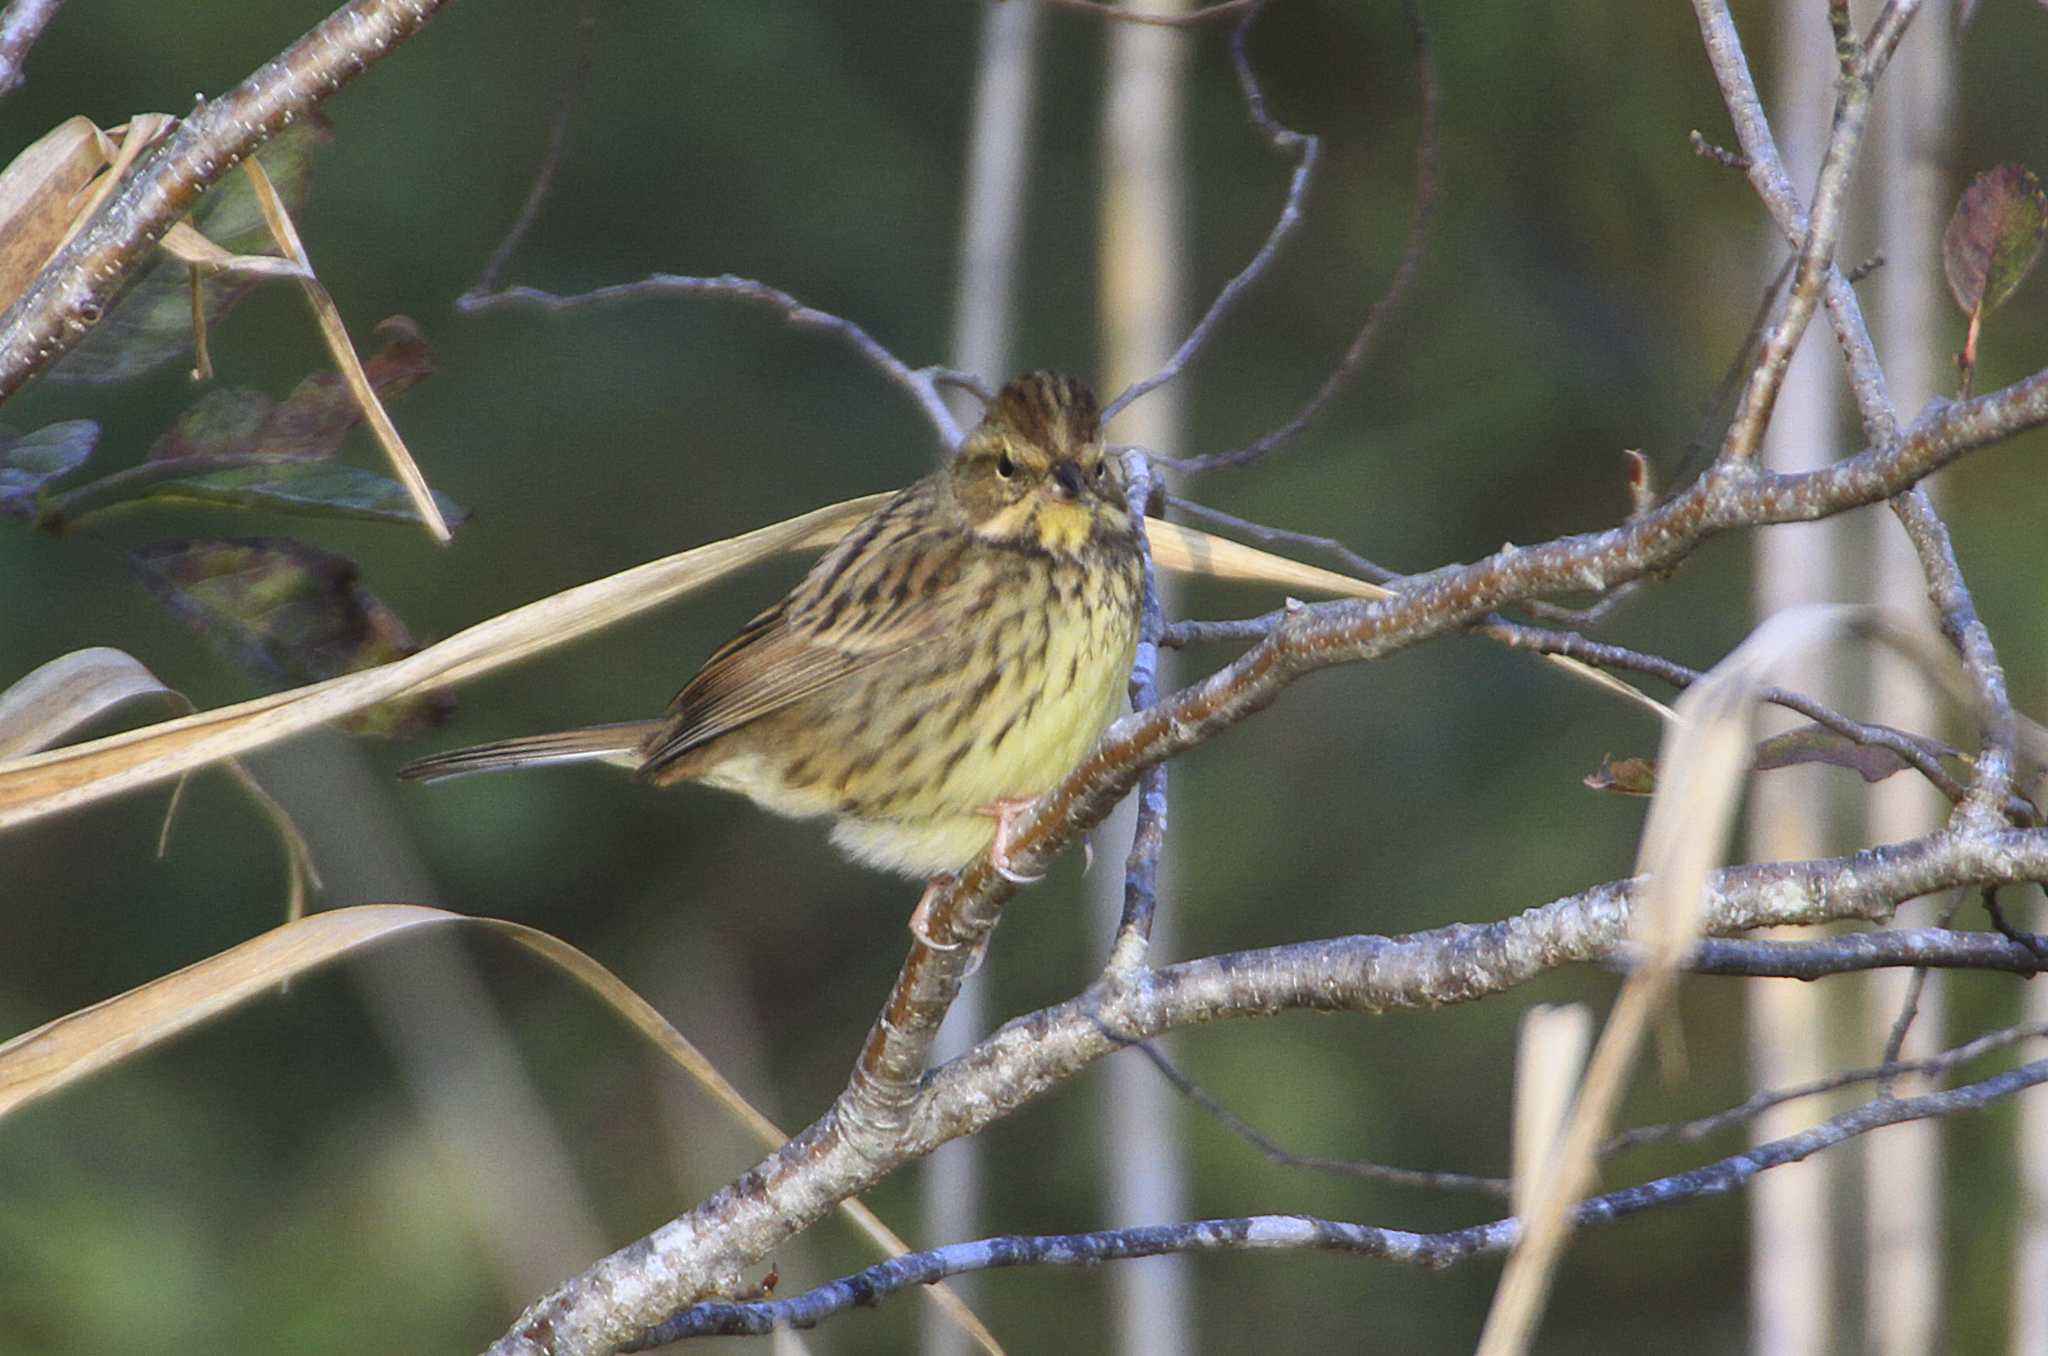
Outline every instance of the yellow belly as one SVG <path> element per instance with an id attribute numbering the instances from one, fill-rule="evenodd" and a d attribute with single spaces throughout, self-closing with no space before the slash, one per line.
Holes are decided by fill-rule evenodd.
<path id="1" fill-rule="evenodd" d="M 1135 644 L 1137 580 L 1135 570 L 1085 577 L 1067 573 L 1065 592 L 1018 587 L 996 617 L 968 617 L 956 631 L 821 695 L 734 733 L 729 754 L 699 780 L 740 791 L 772 811 L 797 817 L 836 816 L 832 841 L 855 859 L 886 869 L 925 877 L 959 869 L 988 847 L 996 827 L 992 817 L 977 812 L 999 800 L 1036 797 L 1061 782 L 1121 710 Z"/>

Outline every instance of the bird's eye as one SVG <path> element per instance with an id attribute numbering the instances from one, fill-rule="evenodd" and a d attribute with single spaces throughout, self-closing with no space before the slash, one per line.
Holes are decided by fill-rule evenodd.
<path id="1" fill-rule="evenodd" d="M 1008 453 L 1004 452 L 999 455 L 996 468 L 998 475 L 1005 479 L 1013 477 L 1016 471 L 1016 465 Z"/>
<path id="2" fill-rule="evenodd" d="M 1097 463 L 1093 474 L 1097 480 L 1101 480 L 1106 476 L 1107 464 L 1106 460 Z"/>

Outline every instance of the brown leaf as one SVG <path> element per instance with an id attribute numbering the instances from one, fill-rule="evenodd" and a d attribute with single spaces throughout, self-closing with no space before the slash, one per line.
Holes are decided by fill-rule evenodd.
<path id="1" fill-rule="evenodd" d="M 131 555 L 146 581 L 164 604 L 204 633 L 251 675 L 276 686 L 310 683 L 403 659 L 418 649 L 398 616 L 357 582 L 357 565 L 346 558 L 285 538 L 175 540 L 151 544 Z M 452 709 L 452 699 L 438 693 L 366 708 L 342 722 L 359 733 L 400 736 L 443 721 Z"/>
<path id="2" fill-rule="evenodd" d="M 1991 313 L 2010 296 L 2038 262 L 2048 230 L 2048 198 L 2034 174 L 2020 165 L 2003 164 L 1979 174 L 1962 195 L 1944 233 L 1942 250 L 1944 271 L 1956 303 L 1966 316 Z"/>
<path id="3" fill-rule="evenodd" d="M 1621 795 L 1643 797 L 1652 796 L 1656 792 L 1657 772 L 1653 761 L 1639 757 L 1632 757 L 1616 760 L 1604 754 L 1600 766 L 1582 781 L 1590 789 Z"/>
<path id="4" fill-rule="evenodd" d="M 1753 767 L 1759 772 L 1800 765 L 1817 764 L 1845 768 L 1857 772 L 1866 783 L 1876 783 L 1912 766 L 1897 754 L 1880 747 L 1858 744 L 1840 733 L 1817 724 L 1807 724 L 1766 739 L 1757 746 Z M 1955 750 L 1940 746 L 1944 756 L 1958 756 Z"/>

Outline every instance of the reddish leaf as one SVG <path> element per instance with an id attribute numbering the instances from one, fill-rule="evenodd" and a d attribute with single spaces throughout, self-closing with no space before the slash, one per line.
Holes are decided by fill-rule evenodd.
<path id="1" fill-rule="evenodd" d="M 346 434 L 362 421 L 362 411 L 339 374 L 330 369 L 305 377 L 283 402 L 275 402 L 263 393 L 243 388 L 217 388 L 196 401 L 152 447 L 148 455 L 152 461 L 198 456 L 213 457 L 253 455 L 277 458 L 320 459 L 334 456 Z M 375 327 L 386 346 L 366 360 L 364 369 L 379 397 L 388 403 L 436 370 L 433 354 L 414 322 L 405 316 L 391 316 Z"/>
<path id="2" fill-rule="evenodd" d="M 1978 175 L 1961 197 L 1943 236 L 1943 267 L 1955 301 L 1965 315 L 1989 314 L 2007 299 L 2038 262 L 2048 230 L 2048 199 L 2035 176 L 2024 167 L 2005 163 Z"/>
<path id="3" fill-rule="evenodd" d="M 172 540 L 151 544 L 131 556 L 151 588 L 172 611 L 204 633 L 257 679 L 278 686 L 308 683 L 404 657 L 418 649 L 403 624 L 389 608 L 359 585 L 355 562 L 286 538 Z M 443 721 L 453 708 L 450 697 L 440 695 L 372 708 L 344 723 L 361 734 L 403 735 Z"/>

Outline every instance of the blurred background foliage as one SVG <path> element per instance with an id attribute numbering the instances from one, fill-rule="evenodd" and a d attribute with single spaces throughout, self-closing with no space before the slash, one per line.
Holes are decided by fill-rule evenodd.
<path id="1" fill-rule="evenodd" d="M 331 970 L 0 1125 L 0 1348 L 10 1352 L 461 1351 L 486 1344 L 537 1291 L 657 1224 L 754 1161 L 701 1095 L 583 992 L 508 945 L 406 942 Z M 746 305 L 654 300 L 567 315 L 453 313 L 527 191 L 572 41 L 565 5 L 457 5 L 332 103 L 301 233 L 363 348 L 383 316 L 413 317 L 439 368 L 392 409 L 434 485 L 475 515 L 444 550 L 413 527 L 145 503 L 54 537 L 0 521 L 0 684 L 81 645 L 122 646 L 203 706 L 250 696 L 251 681 L 151 598 L 123 554 L 161 536 L 288 534 L 360 562 L 363 582 L 425 641 L 594 576 L 923 473 L 940 451 L 913 408 L 840 346 Z M 1626 510 L 1621 449 L 1644 448 L 1667 477 L 1702 432 L 1761 294 L 1766 222 L 1742 177 L 1692 155 L 1686 132 L 1733 140 L 1683 6 L 1427 5 L 1443 93 L 1443 199 L 1420 283 L 1358 387 L 1287 455 L 1198 485 L 1197 497 L 1415 570 L 1617 520 Z M 800 1125 L 834 1095 L 902 955 L 914 888 L 839 861 L 820 834 L 708 791 L 655 794 L 601 768 L 402 788 L 391 771 L 427 748 L 657 711 L 704 654 L 802 569 L 791 561 L 463 690 L 450 727 L 409 744 L 322 735 L 251 760 L 309 832 L 332 905 L 403 899 L 532 923 L 589 950 L 666 1011 L 776 1117 Z M 751 274 L 856 320 L 914 364 L 944 357 L 979 6 L 943 0 L 853 6 L 609 4 L 556 192 L 509 277 L 564 292 L 662 271 Z M 1175 767 L 1176 912 L 1187 953 L 1496 918 L 1628 871 L 1642 804 L 1581 789 L 1602 754 L 1650 753 L 1657 733 L 1642 715 L 1496 647 L 1454 641 L 1316 678 Z M 1280 117 L 1327 137 L 1328 163 L 1303 234 L 1190 372 L 1193 453 L 1239 443 L 1282 419 L 1319 383 L 1394 265 L 1411 206 L 1418 95 L 1399 6 L 1298 0 L 1273 6 L 1251 47 Z M 166 795 L 146 793 L 0 837 L 0 1031 L 19 1031 L 212 953 L 279 921 L 284 860 L 267 827 L 225 776 L 192 785 L 162 862 L 153 853 Z M 1297 1152 L 1505 1172 L 1513 1026 L 1528 1001 L 1606 997 L 1611 980 L 1579 970 L 1471 1008 L 1364 1019 L 1292 1018 L 1187 1034 L 1172 1044 L 1195 1076 Z M 59 16 L 0 115 L 9 151 L 75 112 L 105 124 L 227 88 L 325 14 L 324 4 L 212 0 L 208 5 L 76 4 Z M 1576 1241 L 1541 1349 L 1722 1351 L 1742 1341 L 1743 1204 L 1732 1198 L 1643 1218 Z M 1475 1339 L 1494 1268 L 1433 1275 L 1337 1257 L 1200 1260 L 1204 1347 L 1454 1349 Z M 1103 23 L 1050 13 L 1017 364 L 1090 372 Z M 1944 475 L 1958 544 L 2024 705 L 2042 705 L 2039 432 Z M 1287 174 L 1246 123 L 1219 28 L 1194 45 L 1191 277 L 1204 300 L 1269 229 Z M 2048 168 L 2048 18 L 2034 5 L 1986 5 L 1962 47 L 1958 184 L 1998 160 Z M 1101 1227 L 1087 1076 L 990 1131 L 994 1227 L 1019 1233 Z M 1187 1115 L 1199 1213 L 1295 1210 L 1426 1230 L 1492 1217 L 1493 1205 L 1271 1168 L 1209 1120 Z M 1959 1350 L 2000 1332 L 2010 1108 L 1953 1123 L 1952 1330 Z M 1000 1012 L 1064 998 L 1089 978 L 1107 940 L 1081 921 L 1078 852 L 1013 905 L 988 962 Z M 1746 628 L 1747 545 L 1721 541 L 1620 616 L 1604 634 L 1705 667 Z M 135 462 L 196 395 L 178 367 L 114 388 L 34 384 L 5 413 L 17 429 L 80 416 L 103 423 L 98 470 Z M 1016 1353 L 1095 1348 L 1106 1318 L 1100 1271 L 994 1276 L 977 1307 Z M 295 288 L 262 288 L 213 336 L 220 381 L 281 397 L 327 361 Z M 1683 997 L 1689 1076 L 1640 1080 L 1631 1120 L 1705 1112 L 1743 1095 L 1738 994 L 1700 980 Z M 1981 391 L 2048 363 L 2048 314 L 2037 279 L 1987 330 Z M 918 1300 L 901 1300 L 807 1338 L 818 1351 L 894 1351 L 912 1340 Z M 789 1290 L 864 1263 L 864 1250 L 836 1220 L 778 1260 Z M 2015 986 L 1966 976 L 1953 989 L 1958 1024 L 2013 1020 Z M 1276 601 L 1252 590 L 1191 588 L 1196 615 L 1247 615 Z M 1775 5 L 1736 6 L 1768 92 Z M 869 1197 L 902 1230 L 916 1217 L 909 1173 Z M 1692 1158 L 1648 1151 L 1613 1170 L 1646 1177 Z M 1855 226 L 1846 259 L 1884 248 Z M 343 458 L 380 465 L 358 433 Z"/>

